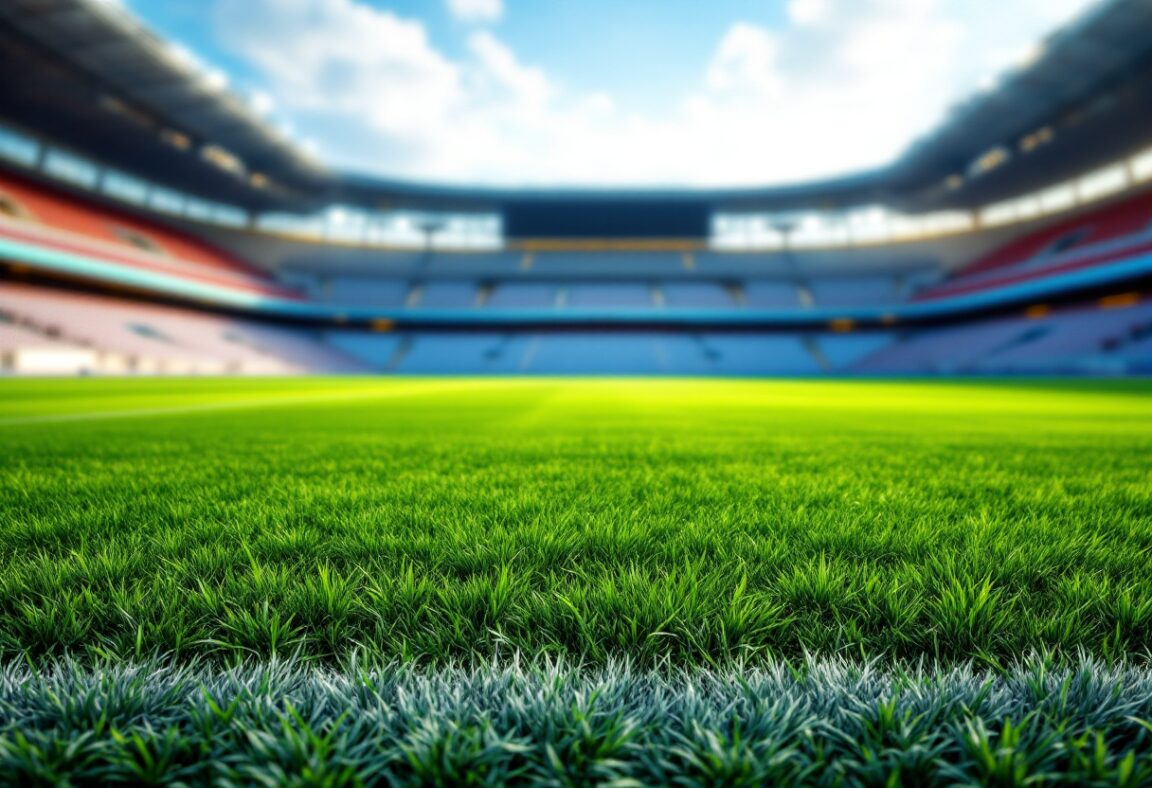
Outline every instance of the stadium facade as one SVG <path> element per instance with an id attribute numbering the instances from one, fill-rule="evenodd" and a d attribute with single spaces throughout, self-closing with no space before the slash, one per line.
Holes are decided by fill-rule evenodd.
<path id="1" fill-rule="evenodd" d="M 305 372 L 429 374 L 664 374 L 675 375 L 1136 374 L 1152 372 L 1152 36 L 1152 5 L 1138 0 L 1105 2 L 1047 40 L 1025 64 L 954 109 L 946 122 L 885 169 L 818 183 L 740 190 L 517 190 L 400 183 L 329 171 L 116 7 L 82 0 L 13 0 L 0 7 L 0 69 L 21 78 L 0 81 L 0 359 L 7 374 L 275 374 Z"/>

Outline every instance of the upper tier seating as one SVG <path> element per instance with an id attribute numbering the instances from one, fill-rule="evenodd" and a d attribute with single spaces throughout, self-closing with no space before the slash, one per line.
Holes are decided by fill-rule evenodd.
<path id="1" fill-rule="evenodd" d="M 1144 194 L 1052 225 L 1012 242 L 977 261 L 963 270 L 962 275 L 975 274 L 1003 267 L 1026 263 L 1041 265 L 1047 259 L 1066 252 L 1152 229 L 1152 195 Z"/>
<path id="2" fill-rule="evenodd" d="M 466 252 L 448 253 L 438 252 L 431 255 L 422 267 L 424 271 L 432 275 L 463 275 L 492 276 L 513 274 L 519 270 L 523 259 L 522 253 L 514 252 Z"/>
<path id="3" fill-rule="evenodd" d="M 0 237 L 46 245 L 63 251 L 83 254 L 103 261 L 175 275 L 185 278 L 286 297 L 298 297 L 296 293 L 274 283 L 265 274 L 226 254 L 179 232 L 16 177 L 0 175 Z"/>
<path id="4" fill-rule="evenodd" d="M 722 284 L 711 282 L 670 282 L 662 285 L 660 289 L 666 306 L 673 308 L 722 309 L 733 308 L 738 305 L 730 292 Z"/>
<path id="5" fill-rule="evenodd" d="M 494 309 L 549 309 L 555 305 L 558 290 L 557 285 L 550 283 L 518 282 L 508 282 L 496 285 L 492 291 L 487 303 L 488 307 Z"/>
<path id="6" fill-rule="evenodd" d="M 1119 262 L 1136 255 L 1152 253 L 1152 194 L 1143 194 L 1107 207 L 1063 221 L 1025 236 L 1004 246 L 954 274 L 947 279 L 918 293 L 916 298 L 927 299 L 958 295 L 1010 285 L 1059 273 L 1109 263 Z"/>
<path id="7" fill-rule="evenodd" d="M 763 280 L 761 281 L 750 281 L 745 284 L 744 291 L 746 305 L 753 309 L 793 309 L 801 306 L 798 290 L 794 283 L 786 281 Z"/>
<path id="8" fill-rule="evenodd" d="M 830 278 L 812 279 L 809 285 L 816 307 L 825 307 L 892 304 L 897 298 L 894 279 L 886 276 L 870 276 L 872 277 Z"/>
<path id="9" fill-rule="evenodd" d="M 652 308 L 654 304 L 652 292 L 648 286 L 635 283 L 579 283 L 566 286 L 565 291 L 567 296 L 566 305 L 577 308 Z"/>
<path id="10" fill-rule="evenodd" d="M 610 277 L 631 276 L 658 276 L 683 270 L 682 256 L 673 252 L 626 252 L 598 251 L 594 252 L 538 252 L 533 254 L 532 270 L 551 275 L 601 275 Z"/>
<path id="11" fill-rule="evenodd" d="M 455 281 L 444 281 L 442 282 L 430 282 L 424 285 L 417 291 L 418 299 L 408 304 L 414 307 L 433 309 L 466 309 L 476 306 L 477 289 L 475 284 L 471 282 Z"/>
<path id="12" fill-rule="evenodd" d="M 318 299 L 331 304 L 355 306 L 372 306 L 384 308 L 397 308 L 403 306 L 411 288 L 407 281 L 366 276 L 337 276 L 329 279 L 326 286 L 320 287 Z"/>

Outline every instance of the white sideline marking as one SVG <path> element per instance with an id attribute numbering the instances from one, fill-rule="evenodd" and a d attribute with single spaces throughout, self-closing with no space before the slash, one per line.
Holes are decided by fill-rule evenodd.
<path id="1" fill-rule="evenodd" d="M 474 387 L 467 383 L 458 382 L 450 384 L 436 384 L 406 389 L 294 397 L 288 396 L 270 398 L 237 400 L 168 407 L 74 413 L 48 414 L 22 417 L 0 418 L 0 427 L 45 423 L 57 423 L 96 420 L 133 418 L 241 409 L 256 407 L 281 406 L 350 400 L 375 399 L 388 399 L 430 393 L 438 393 L 460 389 L 469 389 Z"/>

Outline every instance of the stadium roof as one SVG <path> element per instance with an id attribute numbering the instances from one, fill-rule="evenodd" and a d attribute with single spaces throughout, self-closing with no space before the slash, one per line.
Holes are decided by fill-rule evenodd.
<path id="1" fill-rule="evenodd" d="M 334 202 L 367 206 L 459 206 L 494 208 L 540 202 L 571 204 L 611 200 L 652 204 L 701 203 L 732 209 L 790 210 L 880 203 L 917 211 L 971 206 L 1004 198 L 1078 173 L 1147 141 L 1152 125 L 1152 7 L 1148 0 L 1107 0 L 1040 44 L 1031 58 L 993 87 L 959 105 L 941 128 L 916 143 L 892 168 L 827 181 L 779 187 L 709 191 L 589 190 L 530 190 L 432 186 L 327 172 L 216 79 L 118 8 L 89 0 L 8 0 L 0 6 L 0 68 L 25 78 L 4 80 L 0 89 L 0 115 L 32 132 L 105 162 L 184 191 L 253 210 L 312 210 Z M 228 155 L 243 166 L 229 169 Z"/>
<path id="2" fill-rule="evenodd" d="M 0 102 L 5 117 L 87 154 L 154 177 L 166 172 L 180 189 L 252 207 L 256 204 L 274 205 L 300 198 L 294 192 L 312 190 L 327 180 L 323 169 L 282 134 L 272 128 L 224 85 L 219 75 L 204 72 L 185 51 L 158 38 L 129 14 L 113 5 L 82 0 L 6 0 L 0 6 L 0 65 L 7 74 L 21 74 L 21 79 L 3 79 Z M 254 188 L 251 175 L 258 172 L 273 183 Z M 226 166 L 212 166 L 203 160 L 211 153 Z M 242 164 L 242 168 L 228 168 L 228 156 Z"/>
<path id="3" fill-rule="evenodd" d="M 939 183 L 954 175 L 972 175 L 968 171 L 981 156 L 1003 146 L 1010 155 L 1019 155 L 1031 134 L 1035 152 L 1059 150 L 1066 174 L 1052 169 L 1060 161 L 1045 161 L 1038 169 L 1047 183 L 1082 171 L 1093 158 L 1106 158 L 1148 141 L 1152 129 L 1152 3 L 1145 0 L 1113 0 L 1091 8 L 1083 17 L 1039 43 L 1014 72 L 956 107 L 945 124 L 912 146 L 896 166 L 893 181 Z M 954 203 L 968 206 L 1010 195 L 987 188 L 987 182 L 954 198 Z M 1013 186 L 1028 175 L 1018 167 L 1011 174 Z M 1044 128 L 1053 134 L 1050 143 L 1042 139 Z M 1077 132 L 1078 126 L 1091 131 L 1087 134 Z M 968 178 L 977 183 L 984 178 Z"/>

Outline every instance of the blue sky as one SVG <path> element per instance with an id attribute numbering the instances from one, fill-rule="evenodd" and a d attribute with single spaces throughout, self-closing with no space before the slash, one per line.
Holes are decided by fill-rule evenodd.
<path id="1" fill-rule="evenodd" d="M 1090 5 L 1089 0 L 116 0 L 262 110 L 333 167 L 407 179 L 515 185 L 747 185 L 792 182 L 881 166 L 944 119 L 949 107 L 1034 57 L 1041 37 Z"/>

